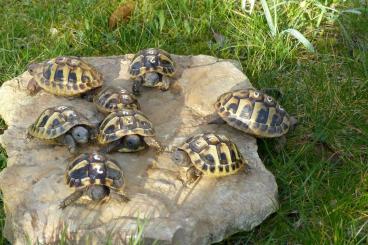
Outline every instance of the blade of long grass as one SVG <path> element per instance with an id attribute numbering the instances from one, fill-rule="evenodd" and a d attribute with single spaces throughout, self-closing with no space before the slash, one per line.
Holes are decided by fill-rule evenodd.
<path id="1" fill-rule="evenodd" d="M 265 16 L 269 27 L 270 29 L 271 35 L 274 36 L 276 35 L 276 29 L 274 24 L 272 18 L 268 5 L 266 0 L 261 0 L 262 7 L 264 11 Z"/>
<path id="2" fill-rule="evenodd" d="M 283 31 L 282 30 L 281 34 L 287 33 L 294 37 L 295 38 L 307 48 L 307 50 L 313 53 L 315 52 L 315 49 L 311 42 L 301 33 L 298 30 L 294 29 L 287 29 Z"/>

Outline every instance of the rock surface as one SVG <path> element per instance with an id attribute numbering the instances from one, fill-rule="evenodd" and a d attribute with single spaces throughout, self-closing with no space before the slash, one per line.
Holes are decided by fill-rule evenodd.
<path id="1" fill-rule="evenodd" d="M 143 89 L 143 95 L 139 99 L 143 111 L 154 123 L 158 140 L 169 146 L 179 145 L 190 135 L 206 131 L 212 131 L 225 134 L 235 142 L 251 167 L 250 172 L 221 178 L 203 178 L 191 187 L 184 187 L 176 177 L 184 171 L 173 164 L 167 152 L 157 157 L 151 149 L 135 154 L 123 154 L 117 153 L 109 155 L 119 162 L 126 175 L 126 193 L 132 200 L 125 205 L 114 200 L 101 204 L 90 203 L 82 200 L 74 205 L 63 210 L 58 209 L 59 202 L 73 191 L 64 184 L 64 170 L 71 157 L 65 147 L 50 145 L 38 140 L 29 140 L 25 138 L 26 129 L 45 108 L 57 105 L 72 105 L 92 121 L 96 121 L 98 113 L 93 105 L 79 98 L 69 99 L 55 96 L 42 92 L 33 97 L 26 95 L 26 85 L 31 76 L 27 72 L 12 80 L 5 82 L 0 89 L 0 114 L 9 127 L 0 138 L 0 142 L 6 150 L 9 157 L 7 168 L 1 172 L 0 185 L 4 198 L 6 217 L 4 236 L 14 244 L 24 244 L 28 241 L 44 244 L 55 243 L 63 236 L 82 245 L 86 240 L 93 244 L 102 244 L 109 240 L 114 244 L 123 244 L 137 235 L 138 224 L 143 227 L 145 241 L 159 240 L 161 244 L 206 244 L 218 241 L 240 230 L 251 230 L 277 209 L 277 187 L 274 177 L 263 165 L 257 153 L 256 139 L 225 125 L 200 125 L 203 117 L 213 112 L 213 105 L 218 95 L 232 89 L 252 86 L 234 61 L 219 60 L 213 57 L 201 55 L 197 56 L 173 56 L 178 66 L 178 79 L 172 91 L 164 92 L 154 89 Z M 106 85 L 121 85 L 130 90 L 131 86 L 127 70 L 132 55 L 116 57 L 84 58 L 104 74 Z M 97 146 L 90 146 L 85 152 L 95 150 Z"/>

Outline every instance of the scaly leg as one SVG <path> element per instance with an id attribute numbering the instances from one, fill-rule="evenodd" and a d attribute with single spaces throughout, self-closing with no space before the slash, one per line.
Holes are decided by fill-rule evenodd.
<path id="1" fill-rule="evenodd" d="M 122 202 L 126 202 L 130 201 L 130 198 L 128 197 L 123 193 L 112 190 L 111 189 L 110 196 L 111 198 Z"/>
<path id="2" fill-rule="evenodd" d="M 84 189 L 79 189 L 81 190 L 77 190 L 67 197 L 59 204 L 59 208 L 62 209 L 66 208 L 68 206 L 76 201 L 83 195 L 84 191 Z"/>
<path id="3" fill-rule="evenodd" d="M 191 166 L 187 171 L 186 176 L 187 178 L 186 185 L 189 185 L 193 183 L 201 176 L 202 176 L 203 173 L 194 166 Z"/>
<path id="4" fill-rule="evenodd" d="M 205 119 L 208 123 L 209 124 L 225 124 L 226 122 L 216 113 L 212 114 L 211 114 L 205 117 Z"/>
<path id="5" fill-rule="evenodd" d="M 140 95 L 140 89 L 143 83 L 143 78 L 140 77 L 139 79 L 134 81 L 132 88 L 132 90 L 133 94 L 137 96 Z"/>
<path id="6" fill-rule="evenodd" d="M 112 142 L 108 144 L 101 149 L 100 148 L 100 152 L 105 154 L 118 150 L 121 146 L 121 141 L 119 140 Z"/>
<path id="7" fill-rule="evenodd" d="M 76 143 L 74 139 L 70 134 L 66 134 L 63 138 L 62 141 L 63 144 L 67 145 L 68 149 L 70 153 L 75 153 L 77 147 Z"/>
<path id="8" fill-rule="evenodd" d="M 162 79 L 162 85 L 160 86 L 160 90 L 162 91 L 166 91 L 170 88 L 171 80 L 171 79 L 166 76 L 163 76 Z"/>
<path id="9" fill-rule="evenodd" d="M 41 88 L 38 84 L 34 78 L 32 78 L 28 83 L 27 88 L 30 94 L 30 95 L 34 95 L 38 93 L 41 89 Z"/>
<path id="10" fill-rule="evenodd" d="M 144 137 L 144 140 L 146 144 L 150 147 L 151 147 L 155 148 L 157 152 L 163 152 L 164 148 L 161 144 L 162 143 L 158 142 L 154 137 L 145 136 L 147 137 Z"/>

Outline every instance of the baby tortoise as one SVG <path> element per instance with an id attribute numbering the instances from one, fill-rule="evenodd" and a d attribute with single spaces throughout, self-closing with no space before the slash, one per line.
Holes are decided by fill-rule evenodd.
<path id="1" fill-rule="evenodd" d="M 95 96 L 93 101 L 99 111 L 105 114 L 109 114 L 109 113 L 118 111 L 122 109 L 129 109 L 140 110 L 140 105 L 136 97 L 131 93 L 125 89 L 121 88 L 107 87 L 103 89 Z"/>
<path id="2" fill-rule="evenodd" d="M 120 111 L 109 114 L 103 121 L 100 126 L 97 138 L 98 142 L 105 147 L 101 151 L 105 153 L 114 151 L 125 152 L 136 152 L 145 149 L 147 145 L 155 148 L 159 151 L 163 150 L 160 144 L 154 137 L 155 132 L 151 121 L 141 112 L 137 110 L 125 109 L 120 110 Z"/>
<path id="3" fill-rule="evenodd" d="M 175 73 L 175 65 L 169 53 L 163 50 L 154 48 L 150 48 L 148 49 L 142 50 L 138 53 L 134 57 L 129 68 L 129 72 L 132 79 L 135 80 L 132 89 L 133 93 L 137 95 L 140 94 L 140 88 L 142 85 L 148 87 L 157 87 L 163 91 L 165 91 L 169 89 L 172 78 Z"/>
<path id="4" fill-rule="evenodd" d="M 60 203 L 59 207 L 63 209 L 76 201 L 83 196 L 87 196 L 94 201 L 106 201 L 109 196 L 122 202 L 128 202 L 129 198 L 123 193 L 124 183 L 124 179 L 123 172 L 115 161 L 106 157 L 107 156 L 97 153 L 84 153 L 75 158 L 68 166 L 65 173 L 67 185 L 76 189 L 72 194 L 67 197 Z"/>
<path id="5" fill-rule="evenodd" d="M 103 79 L 101 74 L 93 67 L 77 57 L 56 57 L 56 58 L 40 63 L 30 64 L 27 71 L 34 77 L 29 82 L 27 88 L 32 95 L 37 93 L 41 88 L 50 93 L 59 96 L 76 96 L 87 93 L 87 92 L 99 87 L 103 84 Z"/>
<path id="6" fill-rule="evenodd" d="M 186 174 L 187 180 L 186 184 L 190 184 L 196 181 L 199 177 L 203 175 L 211 177 L 217 177 L 231 175 L 236 173 L 242 169 L 246 170 L 247 161 L 243 158 L 236 145 L 225 136 L 212 133 L 202 133 L 187 139 L 184 144 L 175 150 L 172 155 L 173 161 L 180 166 L 189 167 Z"/>
<path id="7" fill-rule="evenodd" d="M 67 145 L 70 152 L 74 153 L 78 144 L 86 144 L 95 137 L 96 131 L 95 127 L 82 115 L 75 111 L 72 107 L 64 106 L 55 106 L 47 109 L 43 111 L 34 123 L 29 127 L 28 132 L 29 136 L 47 140 L 54 143 L 60 143 L 64 145 Z"/>
<path id="8" fill-rule="evenodd" d="M 294 117 L 290 117 L 284 109 L 271 97 L 261 91 L 250 88 L 248 89 L 241 89 L 220 95 L 215 104 L 216 113 L 222 118 L 217 118 L 209 123 L 216 123 L 225 122 L 235 128 L 259 138 L 268 138 L 279 137 L 285 134 L 296 125 L 296 120 Z"/>

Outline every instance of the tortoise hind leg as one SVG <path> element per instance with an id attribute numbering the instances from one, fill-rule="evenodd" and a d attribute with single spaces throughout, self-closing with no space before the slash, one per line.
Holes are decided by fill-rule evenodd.
<path id="1" fill-rule="evenodd" d="M 77 190 L 67 197 L 59 204 L 59 208 L 62 209 L 66 208 L 68 206 L 76 201 L 83 195 L 84 191 L 84 189 L 80 189 L 82 190 Z"/>
<path id="2" fill-rule="evenodd" d="M 28 82 L 27 86 L 27 90 L 28 90 L 30 95 L 34 95 L 38 93 L 41 89 L 41 88 L 38 84 L 34 78 L 33 78 Z"/>

